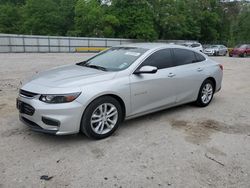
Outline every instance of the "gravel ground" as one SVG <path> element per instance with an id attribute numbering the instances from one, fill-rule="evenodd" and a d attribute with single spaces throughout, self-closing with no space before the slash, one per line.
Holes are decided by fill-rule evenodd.
<path id="1" fill-rule="evenodd" d="M 92 54 L 0 54 L 0 187 L 105 187 L 109 188 L 114 187 L 139 187 L 185 187 L 189 188 L 212 187 L 250 187 L 250 62 L 250 58 L 215 57 L 213 58 L 224 65 L 224 73 L 223 88 L 215 97 L 212 103 L 206 108 L 200 108 L 190 105 L 185 105 L 124 122 L 114 135 L 104 140 L 96 141 L 90 140 L 83 135 L 55 136 L 32 132 L 18 120 L 18 113 L 15 107 L 15 99 L 17 95 L 17 90 L 20 80 L 30 76 L 36 72 L 64 64 L 72 64 L 88 57 Z M 44 175 L 52 178 L 48 180 L 39 179 Z"/>

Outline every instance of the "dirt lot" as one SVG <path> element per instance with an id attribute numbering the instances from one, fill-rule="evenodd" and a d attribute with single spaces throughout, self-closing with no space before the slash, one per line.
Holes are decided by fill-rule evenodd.
<path id="1" fill-rule="evenodd" d="M 118 187 L 139 187 L 188 187 L 192 188 L 205 187 L 250 187 L 250 58 L 239 58 L 219 57 L 213 58 L 224 64 L 224 73 L 223 88 L 215 97 L 213 102 L 206 108 L 200 108 L 190 105 L 184 105 L 125 122 L 113 136 L 107 139 L 99 141 L 90 140 L 82 135 L 62 136 L 54 136 L 32 132 L 18 120 L 18 113 L 15 107 L 15 99 L 17 95 L 17 90 L 20 80 L 30 76 L 36 72 L 50 68 L 58 65 L 75 63 L 86 58 L 90 54 L 0 54 L 0 187 Z M 47 181 L 39 179 L 43 174 L 53 178 Z"/>

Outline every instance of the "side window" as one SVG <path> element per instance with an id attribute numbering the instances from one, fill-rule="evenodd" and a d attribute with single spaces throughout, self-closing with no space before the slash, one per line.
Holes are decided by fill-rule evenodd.
<path id="1" fill-rule="evenodd" d="M 176 66 L 184 65 L 193 63 L 197 62 L 195 54 L 193 51 L 185 49 L 179 49 L 175 48 L 177 49 L 173 49 L 174 55 L 174 62 Z"/>
<path id="2" fill-rule="evenodd" d="M 197 61 L 195 62 L 201 62 L 206 60 L 205 57 L 198 53 L 195 53 L 194 51 L 196 58 Z"/>
<path id="3" fill-rule="evenodd" d="M 140 69 L 143 66 L 154 66 L 160 69 L 168 68 L 173 66 L 172 59 L 171 50 L 169 49 L 163 49 L 154 53 L 147 58 L 139 67 Z"/>
<path id="4" fill-rule="evenodd" d="M 199 44 L 192 44 L 191 47 L 196 48 L 194 47 L 199 47 L 201 45 Z"/>

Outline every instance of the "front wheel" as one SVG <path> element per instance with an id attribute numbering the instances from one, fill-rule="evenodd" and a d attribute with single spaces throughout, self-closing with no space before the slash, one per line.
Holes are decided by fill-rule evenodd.
<path id="1" fill-rule="evenodd" d="M 214 83 L 210 80 L 205 80 L 201 86 L 196 102 L 197 105 L 201 107 L 205 107 L 208 106 L 211 101 L 212 101 L 214 93 Z"/>
<path id="2" fill-rule="evenodd" d="M 86 109 L 84 114 L 82 118 L 81 127 L 81 131 L 86 135 L 91 138 L 96 139 L 102 139 L 107 137 L 111 135 L 118 127 L 122 120 L 122 109 L 120 104 L 117 100 L 112 97 L 108 96 L 104 96 L 97 99 L 92 102 Z"/>

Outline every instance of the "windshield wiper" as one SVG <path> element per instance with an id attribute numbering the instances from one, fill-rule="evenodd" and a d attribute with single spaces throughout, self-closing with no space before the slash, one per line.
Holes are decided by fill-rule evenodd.
<path id="1" fill-rule="evenodd" d="M 108 70 L 104 67 L 99 66 L 95 65 L 83 65 L 90 68 L 98 69 L 99 70 L 106 71 Z"/>

